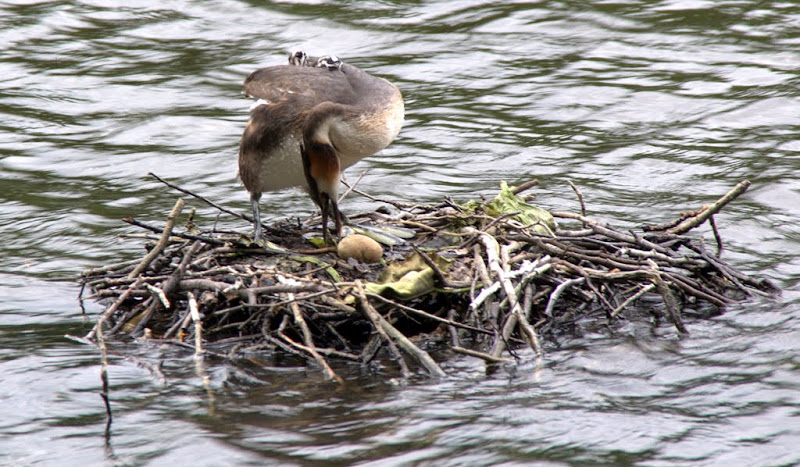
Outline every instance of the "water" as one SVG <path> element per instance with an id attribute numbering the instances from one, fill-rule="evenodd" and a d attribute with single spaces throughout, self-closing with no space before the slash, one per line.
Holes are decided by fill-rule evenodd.
<path id="1" fill-rule="evenodd" d="M 127 5 L 96 0 L 79 2 L 4 2 L 0 8 L 0 213 L 0 463 L 14 465 L 323 463 L 472 465 L 531 462 L 672 465 L 787 465 L 800 462 L 800 332 L 798 283 L 800 279 L 800 97 L 800 8 L 792 2 L 684 1 L 622 2 L 333 2 L 140 1 Z M 211 359 L 200 369 L 183 349 L 115 342 L 110 372 L 114 423 L 106 439 L 97 350 L 62 337 L 85 332 L 102 308 L 90 303 L 82 316 L 74 276 L 85 268 L 141 254 L 139 241 L 118 237 L 136 231 L 118 220 L 129 214 L 148 222 L 160 222 L 178 196 L 147 176 L 148 170 L 238 209 L 248 209 L 247 195 L 236 179 L 236 150 L 249 105 L 240 95 L 242 79 L 256 67 L 282 62 L 296 48 L 315 54 L 332 53 L 396 83 L 406 96 L 407 124 L 392 147 L 348 171 L 351 180 L 369 168 L 360 186 L 369 193 L 393 199 L 437 201 L 447 194 L 459 200 L 494 193 L 500 180 L 540 179 L 539 204 L 557 210 L 578 209 L 567 178 L 581 188 L 591 214 L 624 226 L 663 221 L 712 200 L 746 177 L 754 183 L 749 192 L 717 216 L 728 259 L 742 269 L 769 277 L 786 289 L 779 302 L 750 301 L 708 321 L 689 321 L 690 337 L 678 338 L 671 329 L 624 322 L 614 330 L 591 326 L 549 348 L 541 368 L 530 358 L 487 375 L 482 363 L 447 353 L 438 354 L 448 378 L 396 381 L 391 366 L 376 373 L 346 366 L 336 370 L 349 381 L 342 389 L 324 382 L 319 372 L 296 361 L 269 357 L 235 364 Z M 262 207 L 269 217 L 311 213 L 312 205 L 304 195 L 291 191 L 266 196 Z M 374 207 L 366 199 L 350 198 L 343 208 L 351 212 Z M 216 212 L 198 205 L 200 222 L 212 222 Z M 228 227 L 248 230 L 240 221 L 221 218 Z"/>

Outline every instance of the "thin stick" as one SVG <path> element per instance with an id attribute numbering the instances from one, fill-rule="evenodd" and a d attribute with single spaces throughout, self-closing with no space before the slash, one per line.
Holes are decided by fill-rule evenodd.
<path id="1" fill-rule="evenodd" d="M 482 359 L 488 363 L 513 363 L 514 360 L 506 358 L 498 357 L 482 352 L 457 346 L 451 346 L 451 350 L 457 353 L 470 356 L 475 357 Z"/>
<path id="2" fill-rule="evenodd" d="M 142 282 L 142 278 L 138 278 L 135 282 L 130 285 L 119 297 L 103 314 L 89 333 L 83 338 L 90 340 L 94 338 L 100 326 L 104 324 L 107 319 L 114 313 L 135 289 L 138 289 Z"/>
<path id="3" fill-rule="evenodd" d="M 209 205 L 221 211 L 249 222 L 253 222 L 253 218 L 250 216 L 232 211 L 202 196 L 183 188 L 182 188 L 163 179 L 151 172 L 147 173 L 160 182 L 176 190 L 189 195 L 204 202 Z"/>
<path id="4" fill-rule="evenodd" d="M 523 336 L 527 338 L 532 349 L 538 354 L 542 354 L 542 349 L 535 332 L 530 326 L 526 319 L 514 286 L 505 269 L 500 263 L 500 252 L 505 259 L 509 255 L 501 249 L 495 238 L 485 233 L 481 233 L 480 238 L 485 247 L 489 268 L 497 277 L 508 299 L 511 310 L 503 327 L 502 339 L 497 339 L 491 353 L 495 357 L 499 357 L 506 348 L 506 343 L 515 327 L 519 326 Z"/>
<path id="5" fill-rule="evenodd" d="M 717 259 L 721 257 L 723 250 L 723 243 L 715 222 L 714 216 L 713 215 L 709 217 L 709 223 L 712 229 L 717 245 L 717 255 L 716 253 Z"/>
<path id="6" fill-rule="evenodd" d="M 140 263 L 128 276 L 130 278 L 135 278 L 145 270 L 149 265 L 164 249 L 168 244 L 170 235 L 176 219 L 185 205 L 185 201 L 183 198 L 179 198 L 175 204 L 167 219 L 161 238 L 155 247 L 144 257 Z"/>
<path id="7" fill-rule="evenodd" d="M 367 292 L 366 295 L 371 298 L 373 298 L 388 304 L 394 307 L 441 323 L 471 331 L 491 335 L 494 333 L 493 332 L 483 329 L 467 325 L 448 319 L 442 318 L 424 311 L 411 307 L 402 304 L 377 294 Z"/>
<path id="8" fill-rule="evenodd" d="M 396 343 L 391 339 L 381 322 L 380 315 L 372 306 L 367 299 L 365 291 L 362 296 L 363 287 L 358 288 L 360 281 L 357 281 L 357 291 L 361 299 L 363 312 L 372 323 L 378 336 L 385 342 L 400 367 L 403 378 L 407 378 L 411 376 L 410 370 L 398 348 Z"/>
<path id="9" fill-rule="evenodd" d="M 430 356 L 428 353 L 420 349 L 414 344 L 403 334 L 382 317 L 371 305 L 366 297 L 363 285 L 360 281 L 356 281 L 356 286 L 360 297 L 367 310 L 380 325 L 383 329 L 397 344 L 400 348 L 413 357 L 433 376 L 442 377 L 447 375 Z"/>
<path id="10" fill-rule="evenodd" d="M 533 179 L 516 186 L 512 187 L 510 190 L 513 194 L 517 195 L 533 187 L 538 185 L 539 183 L 538 179 Z"/>
<path id="11" fill-rule="evenodd" d="M 103 399 L 106 410 L 107 420 L 105 428 L 106 437 L 110 433 L 110 429 L 112 422 L 112 414 L 109 397 L 108 368 L 108 353 L 102 327 L 103 327 L 105 319 L 105 314 L 98 322 L 96 329 L 96 334 L 101 354 L 101 398 Z"/>
<path id="12" fill-rule="evenodd" d="M 610 313 L 610 318 L 614 318 L 628 305 L 646 293 L 651 291 L 656 288 L 656 284 L 649 284 L 644 286 L 643 286 L 633 295 L 628 298 L 615 309 Z"/>
<path id="13" fill-rule="evenodd" d="M 225 244 L 225 242 L 217 239 L 179 232 L 171 235 L 181 238 L 200 241 L 215 246 L 221 246 Z M 156 233 L 163 233 L 163 229 L 156 226 L 152 226 L 148 224 L 141 222 L 132 217 L 122 218 L 122 221 L 132 225 L 146 229 Z"/>
<path id="14" fill-rule="evenodd" d="M 747 190 L 751 184 L 749 180 L 743 180 L 727 193 L 712 204 L 703 208 L 699 214 L 685 220 L 678 225 L 665 231 L 668 234 L 682 234 L 705 222 L 709 217 L 718 212 L 727 204 L 731 201 L 735 199 Z"/>
<path id="15" fill-rule="evenodd" d="M 689 334 L 683 323 L 680 315 L 680 311 L 673 295 L 670 290 L 667 282 L 663 279 L 657 263 L 651 260 L 647 260 L 650 266 L 657 290 L 661 294 L 669 315 L 673 323 L 679 332 L 683 334 Z"/>
<path id="16" fill-rule="evenodd" d="M 195 327 L 195 358 L 201 359 L 204 352 L 202 342 L 202 336 L 203 324 L 200 316 L 196 299 L 192 292 L 187 292 L 189 311 L 190 315 Z"/>
<path id="17" fill-rule="evenodd" d="M 333 371 L 323 356 L 315 350 L 315 347 L 311 333 L 303 317 L 302 312 L 292 293 L 288 293 L 287 296 L 290 301 L 289 304 L 295 323 L 300 327 L 305 345 L 304 350 L 311 354 L 317 363 L 322 367 L 327 379 L 331 379 L 336 381 L 340 384 L 344 384 L 344 380 Z M 284 336 L 286 340 L 291 342 L 291 340 Z"/>
<path id="18" fill-rule="evenodd" d="M 136 325 L 131 334 L 137 334 L 144 329 L 153 315 L 159 308 L 159 302 L 163 305 L 165 309 L 169 309 L 169 303 L 166 299 L 166 295 L 171 294 L 179 287 L 182 278 L 189 263 L 192 259 L 201 245 L 200 241 L 195 241 L 186 253 L 185 252 L 180 264 L 176 269 L 164 283 L 161 289 L 164 296 L 160 302 L 153 301 L 147 309 L 144 315 Z M 116 328 L 120 327 L 119 323 Z"/>
<path id="19" fill-rule="evenodd" d="M 346 181 L 342 179 L 342 183 L 346 185 L 348 189 L 339 197 L 338 201 L 339 205 L 360 182 L 363 178 L 369 171 L 369 169 L 365 169 L 359 176 L 354 183 L 350 184 L 346 182 Z"/>
<path id="20" fill-rule="evenodd" d="M 566 181 L 575 193 L 577 195 L 580 205 L 581 209 L 581 213 L 585 218 L 587 212 L 586 208 L 582 194 L 578 188 L 569 180 L 566 180 Z"/>
<path id="21" fill-rule="evenodd" d="M 586 279 L 584 276 L 579 278 L 570 279 L 563 282 L 556 287 L 551 294 L 547 305 L 544 312 L 545 316 L 553 318 L 553 311 L 556 303 L 561 294 L 570 286 L 584 282 Z"/>

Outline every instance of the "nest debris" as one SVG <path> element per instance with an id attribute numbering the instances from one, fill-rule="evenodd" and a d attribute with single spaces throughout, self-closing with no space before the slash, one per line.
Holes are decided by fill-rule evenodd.
<path id="1" fill-rule="evenodd" d="M 544 341 L 586 319 L 609 324 L 637 311 L 659 323 L 668 319 L 680 334 L 688 332 L 683 320 L 692 310 L 708 315 L 753 295 L 774 295 L 778 289 L 767 280 L 750 277 L 720 260 L 722 244 L 712 216 L 747 189 L 749 182 L 743 181 L 715 203 L 681 215 L 675 222 L 625 231 L 586 216 L 581 192 L 571 184 L 581 203 L 582 213 L 552 212 L 552 216 L 571 226 L 556 229 L 547 212 L 529 205 L 520 193 L 537 183 L 533 181 L 514 188 L 504 186 L 495 200 L 460 205 L 448 199 L 437 205 L 388 203 L 375 211 L 350 218 L 356 223 L 369 222 L 390 232 L 408 232 L 408 240 L 397 242 L 385 252 L 382 265 L 340 260 L 334 248 L 309 248 L 308 228 L 288 220 L 265 227 L 271 242 L 264 248 L 236 232 L 198 231 L 191 216 L 184 232 L 176 232 L 175 224 L 186 202 L 180 197 L 162 229 L 129 218 L 125 221 L 154 232 L 145 236 L 156 242 L 144 258 L 84 271 L 82 280 L 94 299 L 109 304 L 85 339 L 100 342 L 115 334 L 149 338 L 191 347 L 198 355 L 211 354 L 232 358 L 259 350 L 295 354 L 319 365 L 328 378 L 341 381 L 327 361 L 333 359 L 369 364 L 383 348 L 407 377 L 411 372 L 407 357 L 432 375 L 445 374 L 425 349 L 444 342 L 451 350 L 495 363 L 506 361 L 523 345 L 542 355 Z M 685 234 L 708 220 L 717 241 L 717 252 L 707 252 L 702 240 Z M 163 180 L 168 185 L 235 216 L 246 218 Z"/>

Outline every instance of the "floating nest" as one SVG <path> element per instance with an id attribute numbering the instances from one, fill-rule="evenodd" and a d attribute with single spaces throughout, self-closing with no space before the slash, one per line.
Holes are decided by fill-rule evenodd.
<path id="1" fill-rule="evenodd" d="M 328 378 L 340 380 L 327 362 L 336 359 L 368 364 L 382 351 L 407 375 L 419 366 L 434 376 L 445 374 L 425 349 L 444 347 L 494 363 L 508 361 L 525 345 L 538 354 L 561 334 L 589 320 L 603 324 L 645 315 L 657 324 L 668 320 L 680 333 L 686 333 L 686 317 L 709 316 L 753 295 L 772 295 L 778 291 L 768 280 L 752 278 L 720 260 L 722 245 L 712 216 L 747 189 L 749 182 L 742 182 L 714 203 L 683 214 L 672 223 L 622 230 L 586 216 L 582 196 L 574 185 L 583 213 L 549 212 L 531 205 L 523 193 L 537 183 L 533 181 L 514 188 L 503 185 L 496 199 L 459 204 L 449 199 L 439 204 L 408 204 L 372 199 L 382 205 L 376 211 L 350 218 L 355 230 L 381 243 L 380 261 L 371 263 L 356 259 L 361 253 L 339 255 L 336 248 L 318 245 L 319 221 L 284 221 L 266 227 L 268 243 L 256 246 L 240 233 L 205 230 L 193 222 L 193 210 L 183 230 L 175 227 L 186 200 L 180 198 L 162 228 L 126 218 L 126 222 L 150 230 L 145 258 L 88 270 L 81 276 L 90 298 L 108 304 L 86 339 L 102 343 L 113 334 L 157 340 L 190 347 L 199 355 L 215 354 L 233 358 L 256 351 L 282 352 L 299 355 L 319 365 Z M 705 222 L 711 226 L 717 243 L 709 252 L 701 239 L 685 234 Z M 248 219 L 161 179 L 164 183 L 232 215 Z"/>

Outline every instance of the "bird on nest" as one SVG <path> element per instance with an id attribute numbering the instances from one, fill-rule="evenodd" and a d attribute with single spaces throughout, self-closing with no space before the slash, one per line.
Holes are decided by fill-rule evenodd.
<path id="1" fill-rule="evenodd" d="M 238 160 L 240 177 L 250 196 L 255 226 L 253 241 L 260 241 L 262 234 L 259 205 L 262 192 L 302 186 L 321 210 L 323 235 L 326 244 L 329 238 L 327 223 L 329 216 L 333 218 L 337 237 L 341 237 L 342 215 L 338 206 L 338 190 L 341 171 L 388 146 L 398 134 L 404 119 L 404 101 L 398 88 L 387 80 L 372 75 L 333 56 L 311 57 L 302 52 L 290 54 L 288 64 L 257 69 L 244 80 L 244 95 L 258 100 L 251 106 L 250 116 L 241 139 Z"/>

